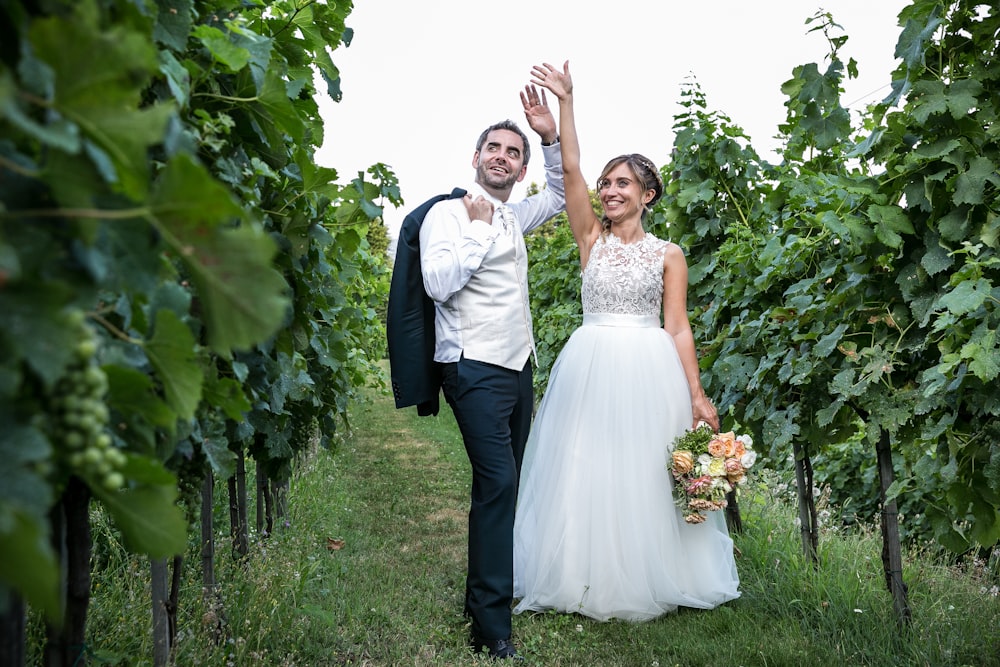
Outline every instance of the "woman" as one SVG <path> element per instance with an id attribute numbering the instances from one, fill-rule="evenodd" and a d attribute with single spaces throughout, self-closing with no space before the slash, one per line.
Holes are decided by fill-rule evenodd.
<path id="1" fill-rule="evenodd" d="M 584 318 L 555 363 L 526 447 L 515 524 L 515 612 L 553 609 L 601 619 L 648 620 L 680 607 L 710 608 L 739 596 L 733 548 L 720 512 L 713 512 L 705 524 L 687 525 L 673 502 L 667 450 L 675 437 L 702 420 L 718 430 L 718 414 L 701 387 L 694 342 L 686 311 L 687 265 L 681 248 L 644 232 L 642 221 L 650 206 L 663 194 L 663 184 L 654 165 L 640 154 L 623 155 L 608 162 L 597 184 L 604 217 L 595 216 L 582 172 L 573 111 L 572 82 L 567 61 L 561 71 L 547 64 L 532 68 L 533 83 L 549 90 L 559 99 L 561 140 L 567 215 L 580 252 Z"/>

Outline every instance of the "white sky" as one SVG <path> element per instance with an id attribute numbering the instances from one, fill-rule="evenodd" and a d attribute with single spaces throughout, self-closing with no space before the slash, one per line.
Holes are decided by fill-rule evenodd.
<path id="1" fill-rule="evenodd" d="M 857 110 L 888 95 L 898 35 L 897 16 L 907 0 L 601 0 L 510 0 L 500 3 L 481 3 L 474 0 L 357 0 L 346 24 L 355 30 L 352 45 L 335 51 L 332 57 L 341 72 L 343 99 L 337 104 L 325 96 L 318 101 L 325 121 L 325 143 L 317 155 L 318 163 L 335 168 L 343 184 L 378 161 L 389 165 L 397 175 L 405 205 L 398 211 L 387 205 L 384 217 L 392 236 L 406 212 L 434 194 L 473 182 L 472 158 L 479 133 L 490 124 L 508 118 L 519 123 L 532 141 L 532 157 L 526 177 L 511 196 L 522 197 L 526 184 L 544 182 L 538 137 L 527 128 L 519 98 L 535 63 L 571 63 L 584 174 L 592 185 L 606 161 L 622 153 L 639 152 L 661 165 L 668 161 L 682 83 L 691 76 L 699 82 L 710 110 L 724 112 L 749 135 L 758 153 L 772 159 L 779 125 L 786 117 L 781 85 L 798 65 L 816 61 L 825 70 L 826 40 L 804 22 L 819 10 L 830 11 L 849 39 L 841 51 L 842 60 L 856 59 L 860 77 L 845 83 L 844 103 Z M 549 103 L 558 119 L 558 102 L 550 95 Z"/>

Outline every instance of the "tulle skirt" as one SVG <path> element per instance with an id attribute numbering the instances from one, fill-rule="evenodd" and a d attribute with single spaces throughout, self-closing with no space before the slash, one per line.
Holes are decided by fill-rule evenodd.
<path id="1" fill-rule="evenodd" d="M 658 318 L 587 314 L 557 359 L 528 441 L 521 475 L 514 536 L 515 612 L 552 609 L 578 613 L 600 620 L 615 618 L 638 621 L 654 618 L 682 606 L 707 609 L 740 596 L 733 549 L 722 512 L 711 512 L 705 524 L 686 524 L 673 502 L 667 451 L 675 436 L 691 426 L 691 405 L 688 385 L 672 338 L 659 325 Z"/>

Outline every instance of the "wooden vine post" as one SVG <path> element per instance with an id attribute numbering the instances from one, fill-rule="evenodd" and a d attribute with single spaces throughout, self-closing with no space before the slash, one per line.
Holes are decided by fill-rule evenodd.
<path id="1" fill-rule="evenodd" d="M 813 472 L 808 450 L 802 446 L 798 440 L 793 440 L 793 450 L 795 462 L 795 475 L 797 488 L 798 514 L 803 555 L 814 565 L 818 565 L 818 550 L 819 536 L 818 521 L 813 490 Z"/>
<path id="2" fill-rule="evenodd" d="M 167 562 L 166 558 L 151 558 L 150 563 L 152 623 L 153 651 L 153 663 L 155 667 L 164 667 L 169 664 L 169 658 L 171 650 L 167 604 L 168 598 L 168 583 Z"/>
<path id="3" fill-rule="evenodd" d="M 911 623 L 911 612 L 908 601 L 908 588 L 903 580 L 901 547 L 897 504 L 894 498 L 887 500 L 887 493 L 894 480 L 891 445 L 888 432 L 883 429 L 876 447 L 880 484 L 881 511 L 882 559 L 886 584 L 892 596 L 894 612 L 900 625 L 908 627 Z"/>

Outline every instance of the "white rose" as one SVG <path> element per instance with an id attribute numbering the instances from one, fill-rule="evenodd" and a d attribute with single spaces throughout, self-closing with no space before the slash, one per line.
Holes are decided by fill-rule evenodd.
<path id="1" fill-rule="evenodd" d="M 753 444 L 753 440 L 751 436 L 747 434 L 744 434 L 737 437 L 736 439 L 744 444 L 744 447 L 748 449 L 752 448 Z"/>
<path id="2" fill-rule="evenodd" d="M 709 466 L 713 458 L 707 454 L 701 454 L 697 460 L 697 465 L 695 469 L 698 476 L 702 476 L 710 474 L 709 472 Z"/>
<path id="3" fill-rule="evenodd" d="M 753 466 L 755 462 L 757 457 L 757 453 L 753 450 L 749 450 L 740 458 L 740 462 L 744 469 L 749 469 Z"/>

